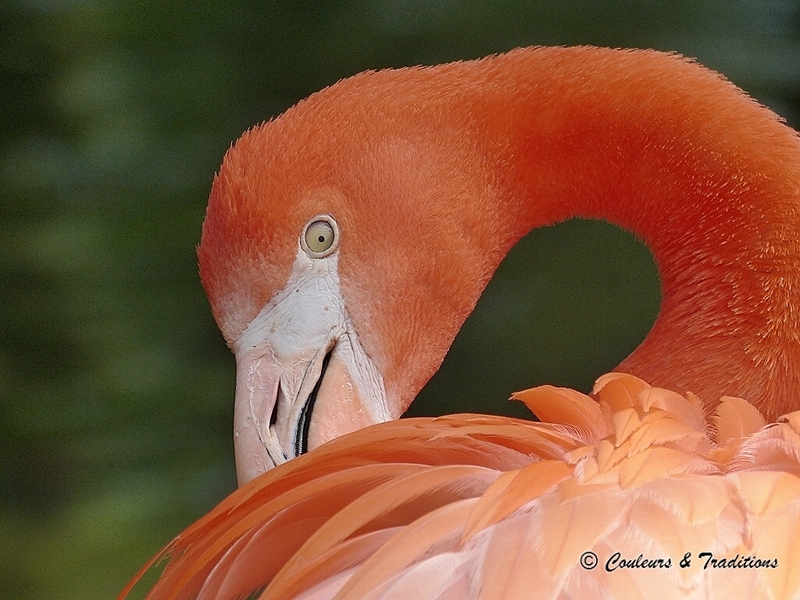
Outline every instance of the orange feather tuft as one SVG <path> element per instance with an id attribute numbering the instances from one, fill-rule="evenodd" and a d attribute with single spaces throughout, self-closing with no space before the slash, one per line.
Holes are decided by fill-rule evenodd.
<path id="1" fill-rule="evenodd" d="M 800 580 L 792 566 L 800 560 L 800 546 L 793 542 L 800 512 L 800 413 L 792 413 L 779 423 L 765 425 L 751 406 L 739 399 L 726 399 L 708 422 L 700 417 L 696 401 L 649 385 L 631 376 L 610 374 L 597 383 L 597 401 L 573 391 L 546 386 L 517 394 L 537 407 L 547 403 L 554 424 L 467 415 L 389 422 L 341 437 L 252 481 L 166 547 L 170 563 L 148 599 L 240 598 L 264 589 L 259 598 L 407 598 L 411 592 L 426 598 L 553 598 L 615 596 L 703 597 L 726 593 L 734 576 L 737 585 L 763 597 L 792 597 L 800 593 Z M 776 567 L 727 569 L 704 567 L 706 551 L 718 560 L 778 560 Z M 620 559 L 635 561 L 638 556 L 671 565 L 659 568 L 622 568 Z M 581 566 L 587 552 L 594 552 L 601 564 L 592 570 Z M 736 439 L 739 448 L 722 459 L 719 452 Z M 737 418 L 729 410 L 735 405 L 745 417 Z M 688 552 L 691 565 L 678 566 Z"/>

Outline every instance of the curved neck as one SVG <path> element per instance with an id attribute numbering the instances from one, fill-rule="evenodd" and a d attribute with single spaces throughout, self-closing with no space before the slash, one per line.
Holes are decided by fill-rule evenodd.
<path id="1" fill-rule="evenodd" d="M 289 256 L 297 232 L 308 215 L 335 214 L 342 232 L 339 263 L 343 296 L 366 351 L 383 375 L 395 417 L 404 411 L 436 369 L 495 269 L 513 244 L 533 228 L 576 216 L 608 220 L 636 234 L 649 246 L 659 267 L 663 295 L 661 311 L 647 339 L 618 367 L 655 385 L 696 394 L 712 407 L 723 394 L 745 397 L 772 418 L 800 406 L 800 140 L 795 132 L 720 76 L 679 57 L 651 51 L 627 51 L 587 48 L 527 48 L 478 61 L 366 73 L 346 79 L 298 104 L 281 117 L 246 134 L 229 153 L 209 207 L 201 256 L 205 283 L 219 319 L 231 340 L 284 282 L 291 264 L 265 262 L 258 248 L 269 248 L 274 255 Z M 235 216 L 247 213 L 246 228 Z"/>
<path id="2" fill-rule="evenodd" d="M 721 395 L 740 395 L 754 402 L 772 418 L 800 406 L 800 158 L 800 141 L 796 133 L 719 76 L 675 57 L 651 52 L 618 52 L 586 48 L 497 57 L 488 93 L 481 94 L 467 111 L 471 114 L 493 115 L 472 130 L 499 191 L 496 198 L 506 216 L 508 247 L 532 228 L 576 216 L 604 219 L 638 235 L 654 253 L 662 285 L 662 307 L 653 329 L 641 346 L 618 367 L 654 384 L 696 394 L 712 407 Z"/>

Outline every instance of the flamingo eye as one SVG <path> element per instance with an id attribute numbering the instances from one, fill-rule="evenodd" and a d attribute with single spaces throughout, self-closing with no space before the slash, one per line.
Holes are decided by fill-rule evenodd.
<path id="1" fill-rule="evenodd" d="M 335 220 L 329 215 L 318 215 L 310 220 L 306 226 L 301 237 L 301 245 L 310 258 L 323 258 L 333 253 L 338 246 L 338 227 Z"/>

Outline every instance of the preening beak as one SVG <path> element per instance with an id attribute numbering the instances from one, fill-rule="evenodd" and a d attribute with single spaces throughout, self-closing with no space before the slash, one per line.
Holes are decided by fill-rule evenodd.
<path id="1" fill-rule="evenodd" d="M 379 373 L 359 342 L 353 326 L 347 315 L 338 285 L 334 262 L 331 269 L 305 269 L 301 274 L 293 273 L 285 289 L 276 296 L 251 323 L 235 345 L 237 373 L 234 419 L 234 440 L 238 482 L 242 485 L 275 466 L 317 447 L 335 437 L 390 418 L 383 383 Z"/>
<path id="2" fill-rule="evenodd" d="M 305 360 L 301 357 L 296 357 L 293 363 L 301 369 L 285 368 L 275 356 L 270 347 L 260 348 L 261 352 L 248 352 L 243 356 L 237 355 L 237 374 L 234 416 L 234 440 L 238 480 L 240 485 L 308 448 L 308 430 L 301 422 L 309 422 L 323 373 L 320 360 Z M 308 389 L 313 385 L 313 393 Z"/>
<path id="3" fill-rule="evenodd" d="M 279 464 L 315 448 L 332 438 L 386 419 L 374 415 L 359 386 L 351 374 L 346 362 L 336 349 L 318 348 L 310 359 L 299 356 L 288 364 L 282 364 L 268 349 L 257 356 L 253 355 L 237 357 L 237 376 L 234 421 L 234 439 L 238 480 L 241 485 Z"/>

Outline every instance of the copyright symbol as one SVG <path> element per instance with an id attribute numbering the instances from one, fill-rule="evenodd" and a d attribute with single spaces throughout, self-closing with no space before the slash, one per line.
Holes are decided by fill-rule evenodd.
<path id="1" fill-rule="evenodd" d="M 588 570 L 592 570 L 597 566 L 598 562 L 598 557 L 594 552 L 590 551 L 585 551 L 580 557 L 580 564 L 584 569 Z"/>

